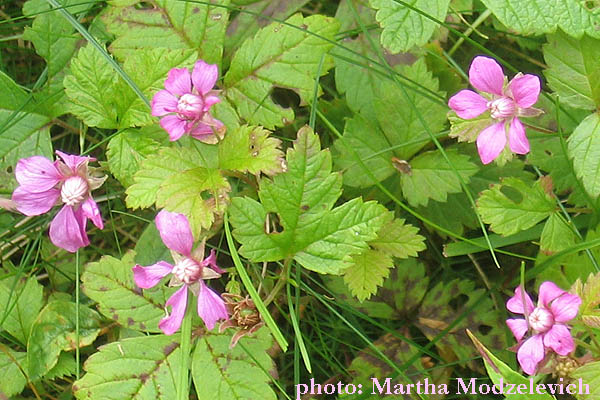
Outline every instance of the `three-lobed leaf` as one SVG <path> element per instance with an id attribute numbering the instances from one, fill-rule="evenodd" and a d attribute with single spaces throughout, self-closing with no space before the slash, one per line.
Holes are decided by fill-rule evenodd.
<path id="1" fill-rule="evenodd" d="M 289 149 L 286 157 L 288 168 L 286 172 L 275 176 L 273 180 L 263 179 L 260 184 L 259 193 L 260 203 L 247 197 L 234 198 L 230 207 L 231 219 L 234 229 L 233 234 L 241 244 L 240 253 L 253 261 L 274 261 L 292 257 L 306 268 L 322 273 L 339 273 L 351 264 L 351 255 L 359 253 L 368 248 L 367 242 L 375 239 L 379 230 L 389 218 L 385 208 L 373 202 L 365 202 L 357 198 L 335 208 L 334 204 L 341 194 L 341 175 L 331 172 L 331 156 L 328 150 L 321 150 L 318 136 L 306 127 L 300 130 L 293 148 Z"/>

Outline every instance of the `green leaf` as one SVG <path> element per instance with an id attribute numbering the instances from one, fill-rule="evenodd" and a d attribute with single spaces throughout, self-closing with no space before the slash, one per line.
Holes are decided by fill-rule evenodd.
<path id="1" fill-rule="evenodd" d="M 480 132 L 492 124 L 490 116 L 487 112 L 475 118 L 467 120 L 458 117 L 454 111 L 449 111 L 448 118 L 451 124 L 449 137 L 457 138 L 459 142 L 467 142 L 471 143 L 475 141 Z"/>
<path id="2" fill-rule="evenodd" d="M 577 176 L 581 181 L 585 189 L 593 198 L 597 198 L 600 194 L 600 115 L 597 113 L 593 113 L 583 120 L 571 135 L 568 140 L 568 152 L 569 156 L 573 161 L 573 167 Z"/>
<path id="3" fill-rule="evenodd" d="M 536 35 L 555 32 L 558 27 L 573 37 L 580 37 L 585 33 L 595 37 L 600 37 L 598 20 L 593 10 L 585 7 L 584 3 L 577 0 L 523 0 L 515 3 L 511 0 L 482 0 L 486 7 L 490 9 L 499 20 L 511 30 L 524 35 Z"/>
<path id="4" fill-rule="evenodd" d="M 226 178 L 222 176 L 219 170 L 199 167 L 172 176 L 162 183 L 158 192 L 156 202 L 157 207 L 164 208 L 172 212 L 182 213 L 187 216 L 194 237 L 199 238 L 202 229 L 210 229 L 216 217 L 222 216 L 228 202 L 228 194 L 231 188 Z"/>
<path id="5" fill-rule="evenodd" d="M 477 201 L 477 208 L 484 222 L 490 224 L 493 231 L 504 236 L 510 235 L 532 227 L 552 214 L 556 207 L 555 200 L 543 189 L 541 179 L 532 184 L 519 179 L 510 177 L 502 180 L 500 184 L 492 185 L 490 189 L 483 191 Z"/>
<path id="6" fill-rule="evenodd" d="M 229 334 L 216 334 L 207 332 L 198 340 L 192 359 L 192 375 L 199 399 L 210 398 L 216 400 L 243 399 L 255 399 L 276 400 L 277 396 L 269 385 L 271 378 L 268 374 L 275 369 L 275 365 L 266 351 L 272 346 L 272 339 L 268 330 L 263 328 L 251 337 L 243 337 L 233 349 L 229 348 L 231 338 Z"/>
<path id="7" fill-rule="evenodd" d="M 600 273 L 590 274 L 584 284 L 581 282 L 581 278 L 578 278 L 570 292 L 577 294 L 581 298 L 582 302 L 579 312 L 581 316 L 581 319 L 585 324 L 594 328 L 600 329 L 600 308 L 597 307 L 600 305 Z"/>
<path id="8" fill-rule="evenodd" d="M 201 58 L 209 63 L 220 63 L 226 26 L 229 16 L 227 8 L 192 2 L 164 0 L 156 0 L 150 8 L 141 1 L 130 1 L 122 5 L 109 6 L 102 14 L 102 19 L 108 32 L 116 36 L 110 47 L 111 52 L 119 59 L 126 59 L 138 49 L 167 48 L 172 49 L 195 49 L 197 58 Z M 219 0 L 212 3 L 223 6 L 229 5 L 229 0 Z"/>
<path id="9" fill-rule="evenodd" d="M 237 129 L 228 131 L 224 138 L 219 144 L 219 168 L 224 169 L 235 170 L 256 175 L 262 173 L 270 176 L 282 172 L 285 167 L 284 153 L 280 150 L 281 140 L 269 136 L 270 132 L 260 127 L 256 127 L 245 125 Z"/>
<path id="10" fill-rule="evenodd" d="M 375 295 L 361 302 L 357 301 L 350 292 L 342 277 L 333 276 L 327 277 L 325 281 L 328 287 L 338 299 L 344 301 L 357 310 L 371 317 L 392 320 L 398 320 L 406 318 L 414 312 L 421 302 L 426 293 L 429 281 L 422 263 L 412 258 L 404 260 L 398 260 L 390 271 L 390 275 L 383 283 Z"/>
<path id="11" fill-rule="evenodd" d="M 226 96 L 236 107 L 240 116 L 250 123 L 264 126 L 269 129 L 290 123 L 295 118 L 292 108 L 284 108 L 274 103 L 269 96 L 274 86 L 297 91 L 304 103 L 312 102 L 321 59 L 334 44 L 325 40 L 333 41 L 338 29 L 338 23 L 333 18 L 317 15 L 307 17 L 297 14 L 286 20 L 286 24 L 273 23 L 260 30 L 253 39 L 245 41 L 233 57 L 230 68 L 224 78 Z M 324 76 L 332 66 L 331 58 L 326 57 L 319 74 Z M 322 94 L 320 88 L 318 94 Z"/>
<path id="12" fill-rule="evenodd" d="M 119 180 L 124 187 L 130 187 L 133 183 L 133 176 L 138 170 L 142 161 L 149 156 L 158 152 L 161 147 L 168 141 L 168 137 L 165 132 L 160 126 L 156 125 L 142 128 L 143 129 L 128 129 L 123 131 L 108 142 L 106 155 L 111 173 Z"/>
<path id="13" fill-rule="evenodd" d="M 462 191 L 462 187 L 458 177 L 449 164 L 439 151 L 424 152 L 410 161 L 410 172 L 401 174 L 401 183 L 404 196 L 412 206 L 427 206 L 429 199 L 431 199 L 442 202 L 446 201 L 448 193 L 457 193 Z M 455 150 L 451 149 L 446 151 L 446 155 L 454 167 L 465 183 L 469 183 L 469 178 L 475 174 L 478 170 L 477 166 L 469 160 L 469 156 L 460 154 Z"/>
<path id="14" fill-rule="evenodd" d="M 367 242 L 375 239 L 379 230 L 390 217 L 385 208 L 373 202 L 365 202 L 357 198 L 335 208 L 333 206 L 341 194 L 341 175 L 331 172 L 331 156 L 328 150 L 320 150 L 319 138 L 306 126 L 299 131 L 293 149 L 288 149 L 287 155 L 288 171 L 270 179 L 263 179 L 260 184 L 259 193 L 260 203 L 249 198 L 234 198 L 230 208 L 232 225 L 236 228 L 233 234 L 241 244 L 240 253 L 253 261 L 274 261 L 292 257 L 306 268 L 317 272 L 337 274 L 351 265 L 351 255 L 359 253 L 368 247 Z M 283 230 L 272 226 L 277 217 Z"/>
<path id="15" fill-rule="evenodd" d="M 551 88 L 559 95 L 561 102 L 573 107 L 593 110 L 600 106 L 600 60 L 600 40 L 585 35 L 578 40 L 561 32 L 548 36 L 548 43 L 543 46 L 544 58 L 548 66 L 544 73 Z"/>
<path id="16" fill-rule="evenodd" d="M 61 351 L 73 350 L 77 347 L 83 347 L 91 344 L 96 338 L 100 331 L 100 316 L 94 311 L 84 306 L 79 306 L 79 343 L 76 342 L 75 322 L 76 316 L 76 303 L 65 301 L 57 300 L 49 303 L 44 307 L 33 324 L 27 346 L 27 356 L 30 379 L 35 379 L 42 376 L 56 365 Z"/>
<path id="17" fill-rule="evenodd" d="M 377 238 L 373 241 L 369 242 L 370 246 L 377 250 L 388 254 L 394 257 L 401 258 L 416 257 L 418 252 L 427 249 L 424 243 L 425 238 L 418 234 L 419 229 L 409 224 L 405 224 L 405 219 L 395 219 L 381 228 Z"/>
<path id="18" fill-rule="evenodd" d="M 116 100 L 122 94 L 117 91 L 119 77 L 105 57 L 95 48 L 91 44 L 79 50 L 78 55 L 71 60 L 70 68 L 71 73 L 64 78 L 64 84 L 67 96 L 71 99 L 68 110 L 88 125 L 101 128 L 114 129 L 119 127 L 118 112 Z"/>
<path id="19" fill-rule="evenodd" d="M 0 327 L 5 330 L 17 339 L 21 344 L 26 345 L 31 331 L 32 326 L 43 304 L 43 287 L 39 284 L 35 278 L 31 278 L 15 281 L 15 277 L 10 277 L 0 281 Z"/>
<path id="20" fill-rule="evenodd" d="M 530 384 L 530 378 L 525 377 L 513 370 L 507 365 L 495 356 L 472 334 L 470 330 L 466 330 L 467 334 L 484 360 L 485 367 L 488 374 L 494 384 L 502 386 L 509 382 L 517 386 L 525 384 L 528 388 Z M 542 394 L 531 392 L 533 393 L 519 394 L 505 394 L 504 396 L 510 400 L 555 400 L 554 396 L 547 393 Z"/>
<path id="21" fill-rule="evenodd" d="M 376 18 L 383 30 L 381 37 L 381 43 L 386 49 L 392 53 L 397 53 L 410 50 L 413 46 L 422 46 L 429 40 L 437 26 L 435 22 L 403 5 L 393 0 L 370 0 L 370 5 L 377 10 Z M 428 15 L 438 20 L 444 20 L 449 6 L 450 0 L 406 0 L 407 3 Z"/>
<path id="22" fill-rule="evenodd" d="M 19 152 L 20 146 L 25 146 L 31 136 L 36 134 L 40 129 L 50 121 L 50 118 L 41 114 L 32 98 L 7 75 L 0 70 L 0 92 L 3 94 L 0 97 L 0 159 L 5 157 L 12 152 Z"/>
<path id="23" fill-rule="evenodd" d="M 61 352 L 56 365 L 49 371 L 44 375 L 45 379 L 52 380 L 59 378 L 63 378 L 75 375 L 77 368 L 77 364 L 73 353 Z"/>
<path id="24" fill-rule="evenodd" d="M 61 71 L 69 61 L 76 50 L 78 41 L 81 39 L 75 32 L 73 26 L 59 12 L 50 12 L 49 8 L 41 13 L 36 15 L 31 27 L 26 27 L 23 35 L 23 39 L 31 41 L 35 47 L 36 53 L 45 59 L 48 69 L 48 76 L 51 77 Z M 63 2 L 66 4 L 74 2 Z M 24 14 L 26 9 L 24 6 Z"/>
<path id="25" fill-rule="evenodd" d="M 473 281 L 455 279 L 451 281 L 440 279 L 439 283 L 428 291 L 420 307 L 416 324 L 429 340 L 439 336 L 443 330 L 454 324 L 451 330 L 444 334 L 435 344 L 441 354 L 454 354 L 451 358 L 457 360 L 460 365 L 476 370 L 480 369 L 479 364 L 474 359 L 476 352 L 470 345 L 469 339 L 465 333 L 466 328 L 478 332 L 482 332 L 482 341 L 500 350 L 506 348 L 506 332 L 503 317 L 495 308 L 492 299 L 484 289 L 476 288 Z M 457 323 L 453 324 L 459 317 L 463 318 Z"/>
<path id="26" fill-rule="evenodd" d="M 205 160 L 201 159 L 198 152 L 188 147 L 180 147 L 176 148 L 163 148 L 158 153 L 148 156 L 141 164 L 138 170 L 134 175 L 134 184 L 129 187 L 126 192 L 127 194 L 126 202 L 128 207 L 133 209 L 140 208 L 144 208 L 152 206 L 156 200 L 157 195 L 163 182 L 167 181 L 169 178 L 189 169 L 205 166 Z"/>
<path id="27" fill-rule="evenodd" d="M 160 335 L 126 339 L 101 346 L 99 351 L 91 356 L 84 365 L 87 374 L 73 384 L 73 391 L 77 399 L 94 399 L 117 400 L 123 399 L 150 400 L 171 400 L 176 398 L 176 382 L 181 371 L 181 353 L 178 341 L 172 337 Z"/>
<path id="28" fill-rule="evenodd" d="M 344 281 L 354 296 L 360 301 L 370 298 L 372 294 L 377 293 L 377 288 L 383 284 L 385 278 L 389 276 L 390 270 L 393 266 L 393 262 L 392 257 L 385 253 L 369 249 L 362 253 L 358 254 L 352 256 L 352 265 L 343 271 Z"/>
<path id="29" fill-rule="evenodd" d="M 575 244 L 576 240 L 576 236 L 572 229 L 562 217 L 557 213 L 553 213 L 546 222 L 540 238 L 540 249 L 546 253 L 549 254 L 563 250 Z"/>
<path id="30" fill-rule="evenodd" d="M 26 371 L 27 355 L 25 352 L 16 352 L 6 348 L 0 351 L 0 375 L 2 378 L 0 381 L 0 398 L 4 398 L 9 399 L 23 390 L 27 382 L 26 378 L 19 368 L 19 365 Z M 6 350 L 9 354 L 5 354 Z M 19 364 L 17 365 L 15 361 Z"/>
<path id="31" fill-rule="evenodd" d="M 154 222 L 154 220 L 148 224 L 139 238 L 135 246 L 135 257 L 134 259 L 135 263 L 144 266 L 150 265 L 162 260 L 173 264 L 170 250 L 165 245 L 162 240 Z"/>
<path id="32" fill-rule="evenodd" d="M 108 318 L 112 319 L 126 328 L 148 332 L 160 332 L 158 326 L 159 320 L 165 316 L 164 305 L 174 290 L 163 286 L 150 290 L 142 290 L 135 285 L 133 278 L 132 268 L 136 265 L 134 252 L 128 252 L 121 260 L 108 256 L 104 256 L 97 262 L 87 264 L 81 278 L 84 292 L 88 297 L 97 302 L 99 311 Z"/>
<path id="33" fill-rule="evenodd" d="M 600 396 L 600 361 L 594 361 L 586 364 L 578 368 L 571 374 L 574 381 L 581 379 L 584 385 L 589 385 L 589 394 L 585 394 L 585 389 L 582 390 L 583 393 L 576 394 L 575 397 L 579 400 L 597 400 Z"/>

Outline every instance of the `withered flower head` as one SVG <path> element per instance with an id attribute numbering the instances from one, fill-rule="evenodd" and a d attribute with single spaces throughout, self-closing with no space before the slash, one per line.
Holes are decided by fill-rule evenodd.
<path id="1" fill-rule="evenodd" d="M 248 296 L 244 297 L 236 294 L 228 293 L 223 293 L 222 296 L 231 318 L 220 325 L 219 332 L 221 333 L 228 328 L 234 327 L 240 329 L 233 336 L 229 348 L 233 348 L 242 337 L 252 334 L 262 327 L 264 323 L 253 301 Z"/>

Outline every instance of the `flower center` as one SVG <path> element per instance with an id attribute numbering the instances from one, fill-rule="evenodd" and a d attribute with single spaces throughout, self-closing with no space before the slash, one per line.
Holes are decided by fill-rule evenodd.
<path id="1" fill-rule="evenodd" d="M 63 184 L 61 188 L 61 196 L 62 200 L 66 205 L 71 206 L 75 206 L 79 204 L 87 197 L 88 193 L 88 185 L 87 181 L 83 178 L 79 176 L 72 176 L 67 179 Z"/>
<path id="2" fill-rule="evenodd" d="M 200 118 L 203 112 L 204 103 L 201 97 L 193 94 L 188 93 L 180 97 L 177 106 L 177 111 L 181 117 L 189 119 L 195 119 Z"/>
<path id="3" fill-rule="evenodd" d="M 487 105 L 490 110 L 492 118 L 498 119 L 502 119 L 510 117 L 515 115 L 516 109 L 515 101 L 507 97 L 503 97 L 489 102 L 488 101 Z"/>
<path id="4" fill-rule="evenodd" d="M 188 285 L 198 280 L 201 276 L 202 267 L 195 261 L 189 258 L 185 258 L 176 264 L 173 269 L 172 272 L 178 279 Z"/>
<path id="5" fill-rule="evenodd" d="M 529 323 L 532 329 L 537 333 L 543 333 L 549 330 L 554 324 L 554 318 L 551 312 L 544 308 L 537 307 L 533 311 L 529 316 Z"/>

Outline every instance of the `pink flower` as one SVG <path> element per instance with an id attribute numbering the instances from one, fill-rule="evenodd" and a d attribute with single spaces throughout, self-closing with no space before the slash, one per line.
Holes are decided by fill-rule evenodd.
<path id="1" fill-rule="evenodd" d="M 209 112 L 211 107 L 220 101 L 217 90 L 212 90 L 218 78 L 218 70 L 216 65 L 208 64 L 201 60 L 197 60 L 191 74 L 187 68 L 174 68 L 169 71 L 165 86 L 166 90 L 161 90 L 155 94 L 152 100 L 152 116 L 161 116 L 160 124 L 168 133 L 171 141 L 176 141 L 184 135 L 188 134 L 197 139 L 209 143 L 216 143 L 217 138 L 215 134 L 222 136 L 225 130 L 223 123 L 212 117 Z"/>
<path id="2" fill-rule="evenodd" d="M 527 154 L 530 149 L 529 143 L 525 132 L 525 128 L 518 117 L 538 116 L 542 111 L 531 107 L 537 102 L 540 91 L 540 81 L 537 76 L 528 74 L 524 75 L 519 73 L 507 84 L 501 66 L 494 60 L 488 57 L 478 56 L 473 60 L 469 72 L 469 80 L 473 87 L 486 94 L 482 95 L 470 90 L 463 90 L 451 97 L 448 104 L 460 118 L 469 119 L 477 117 L 488 110 L 493 121 L 491 125 L 481 131 L 477 138 L 478 151 L 483 164 L 487 164 L 497 158 L 506 146 L 508 133 L 508 143 L 511 151 L 518 154 Z"/>
<path id="3" fill-rule="evenodd" d="M 29 216 L 39 215 L 47 212 L 55 205 L 60 203 L 65 204 L 52 221 L 50 225 L 49 236 L 53 244 L 70 252 L 74 252 L 78 249 L 88 245 L 89 241 L 86 231 L 87 219 L 91 219 L 96 227 L 103 230 L 103 223 L 98 206 L 91 196 L 91 191 L 101 186 L 106 177 L 99 178 L 91 176 L 88 170 L 88 161 L 95 161 L 95 158 L 72 155 L 56 151 L 62 160 L 57 160 L 53 162 L 42 156 L 34 156 L 19 160 L 16 166 L 15 173 L 19 185 L 13 193 L 12 198 L 18 211 Z"/>
<path id="4" fill-rule="evenodd" d="M 169 274 L 173 274 L 169 286 L 183 286 L 166 301 L 166 306 L 172 306 L 172 313 L 161 320 L 158 327 L 167 335 L 171 335 L 178 330 L 184 317 L 187 306 L 188 294 L 188 288 L 198 297 L 197 311 L 209 330 L 214 328 L 216 321 L 221 319 L 228 320 L 227 310 L 224 302 L 219 295 L 212 290 L 204 283 L 205 279 L 219 278 L 224 271 L 217 266 L 215 253 L 213 249 L 209 256 L 203 260 L 204 245 L 192 252 L 194 241 L 188 220 L 184 215 L 163 210 L 156 217 L 155 222 L 164 243 L 171 251 L 175 262 L 174 266 L 164 261 L 145 267 L 138 265 L 132 268 L 135 282 L 140 288 L 147 289 L 156 286 L 160 280 Z"/>
<path id="5" fill-rule="evenodd" d="M 559 355 L 566 356 L 576 348 L 569 329 L 565 323 L 576 317 L 582 300 L 576 295 L 570 294 L 564 291 L 551 282 L 547 281 L 541 284 L 539 290 L 539 297 L 537 307 L 535 307 L 529 295 L 520 287 L 515 289 L 515 295 L 507 301 L 507 309 L 513 313 L 525 315 L 525 319 L 509 319 L 505 321 L 515 337 L 521 343 L 517 353 L 518 360 L 523 370 L 530 375 L 534 374 L 538 365 L 544 358 L 547 350 L 552 350 Z M 523 337 L 531 329 L 531 336 L 522 342 Z"/>

